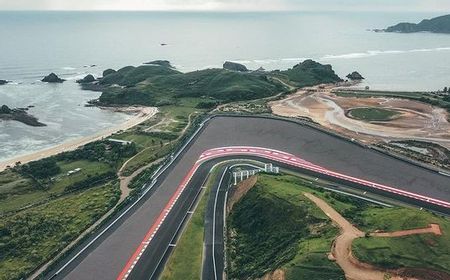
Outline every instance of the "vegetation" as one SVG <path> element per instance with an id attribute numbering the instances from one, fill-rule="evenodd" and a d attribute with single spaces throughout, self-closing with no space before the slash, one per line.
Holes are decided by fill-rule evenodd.
<path id="1" fill-rule="evenodd" d="M 108 184 L 101 187 L 91 189 L 82 193 L 75 194 L 54 200 L 44 205 L 25 210 L 17 214 L 2 219 L 0 223 L 0 279 L 19 279 L 24 277 L 36 267 L 48 260 L 67 245 L 115 204 L 120 196 L 120 192 L 116 184 Z"/>
<path id="2" fill-rule="evenodd" d="M 60 168 L 57 164 L 56 160 L 53 158 L 47 158 L 32 162 L 22 166 L 19 169 L 22 174 L 29 176 L 32 178 L 41 179 L 45 179 L 57 174 L 60 172 Z"/>
<path id="3" fill-rule="evenodd" d="M 374 91 L 352 90 L 347 89 L 343 90 L 337 90 L 335 94 L 339 96 L 352 97 L 360 97 L 364 98 L 373 97 L 386 97 L 408 99 L 418 101 L 429 104 L 435 106 L 441 107 L 448 110 L 450 113 L 450 96 L 446 94 L 437 93 L 433 92 L 411 92 L 389 91 Z"/>
<path id="4" fill-rule="evenodd" d="M 184 232 L 177 243 L 177 246 L 169 259 L 162 275 L 162 280 L 177 279 L 182 279 L 191 280 L 200 279 L 201 274 L 203 247 L 204 229 L 204 219 L 206 207 L 210 192 L 215 179 L 219 174 L 219 168 L 212 171 L 205 185 L 206 189 L 199 202 L 194 213 L 191 218 Z"/>
<path id="5" fill-rule="evenodd" d="M 312 60 L 305 60 L 305 61 L 296 65 L 291 69 L 283 71 L 275 71 L 270 74 L 280 78 L 284 81 L 297 87 L 311 86 L 319 84 L 328 83 L 335 83 L 343 80 L 338 77 L 332 69 L 331 65 L 323 65 L 319 63 Z"/>
<path id="6" fill-rule="evenodd" d="M 370 211 L 364 215 L 369 217 L 367 227 L 376 228 L 375 222 L 382 229 L 389 231 L 394 230 L 415 228 L 428 226 L 429 223 L 438 223 L 444 235 L 440 236 L 432 234 L 415 235 L 393 238 L 389 238 L 369 237 L 355 240 L 353 244 L 353 251 L 355 256 L 362 261 L 386 268 L 412 267 L 415 268 L 429 268 L 435 270 L 442 271 L 450 274 L 450 223 L 448 218 L 442 218 L 427 212 L 409 209 L 395 209 L 392 211 L 383 211 L 386 209 L 380 209 L 375 213 Z"/>
<path id="7" fill-rule="evenodd" d="M 396 25 L 388 27 L 385 31 L 388 32 L 411 33 L 418 32 L 446 33 L 450 33 L 450 15 L 443 16 L 437 17 L 430 19 L 426 19 L 417 24 L 413 23 L 400 23 Z"/>
<path id="8" fill-rule="evenodd" d="M 423 162 L 444 168 L 450 169 L 450 150 L 438 144 L 427 142 L 411 140 L 407 140 L 403 141 L 391 141 L 388 143 L 380 143 L 376 145 L 391 152 L 397 153 Z"/>
<path id="9" fill-rule="evenodd" d="M 323 65 L 311 60 L 307 60 L 291 69 L 284 71 L 265 72 L 261 71 L 234 71 L 226 69 L 208 69 L 184 73 L 177 71 L 163 63 L 158 65 L 146 65 L 137 67 L 129 66 L 122 68 L 116 72 L 109 70 L 105 73 L 106 75 L 99 83 L 102 93 L 98 101 L 102 105 L 121 104 L 136 104 L 152 106 L 161 106 L 178 104 L 178 98 L 201 98 L 203 103 L 199 103 L 198 108 L 208 109 L 218 103 L 256 99 L 272 96 L 286 90 L 285 86 L 280 83 L 279 79 L 298 87 L 315 84 L 336 82 L 341 80 L 334 72 L 330 65 Z M 232 69 L 244 69 L 233 64 Z"/>
<path id="10" fill-rule="evenodd" d="M 55 159 L 67 161 L 76 160 L 80 160 L 97 161 L 106 163 L 112 166 L 116 167 L 120 164 L 122 159 L 130 157 L 137 153 L 137 149 L 134 143 L 124 145 L 120 143 L 111 142 L 107 140 L 102 140 L 89 143 L 80 148 L 73 151 L 65 152 L 57 155 Z"/>
<path id="11" fill-rule="evenodd" d="M 334 263 L 329 261 L 327 256 L 334 238 L 338 231 L 321 211 L 308 199 L 303 195 L 304 191 L 313 191 L 311 189 L 304 187 L 303 181 L 291 176 L 283 176 L 277 177 L 265 175 L 259 175 L 258 182 L 235 206 L 230 215 L 228 225 L 228 256 L 229 260 L 228 275 L 230 279 L 253 279 L 261 276 L 278 268 L 285 270 L 287 279 L 344 279 L 343 271 Z"/>
<path id="12" fill-rule="evenodd" d="M 237 205 L 230 218 L 236 220 L 229 223 L 229 236 L 234 240 L 229 248 L 230 278 L 238 279 L 258 277 L 277 268 L 284 269 L 287 279 L 340 279 L 344 279 L 341 271 L 335 264 L 327 259 L 326 254 L 330 251 L 332 240 L 337 236 L 338 232 L 321 210 L 311 203 L 302 193 L 310 192 L 326 201 L 356 226 L 365 232 L 386 231 L 393 231 L 426 227 L 431 223 L 438 223 L 441 227 L 443 235 L 439 236 L 429 234 L 395 238 L 383 238 L 369 237 L 358 239 L 353 243 L 353 254 L 362 261 L 386 268 L 426 268 L 448 273 L 450 272 L 450 223 L 449 219 L 419 209 L 398 207 L 389 208 L 380 206 L 355 198 L 341 194 L 324 190 L 298 177 L 259 175 L 257 184 Z M 300 222 L 306 225 L 306 234 L 296 238 L 298 231 L 289 223 L 289 217 L 298 217 L 292 211 L 302 211 L 297 208 L 302 206 L 306 217 Z M 271 250 L 279 236 L 284 241 L 290 240 L 290 250 L 295 249 L 295 254 L 291 251 L 286 252 L 277 246 L 277 251 Z M 283 236 L 286 230 L 292 230 L 292 235 L 287 237 Z M 281 259 L 288 254 L 290 259 Z M 296 203 L 297 207 L 287 207 Z M 285 212 L 277 214 L 281 208 Z M 266 246 L 259 246 L 259 241 Z M 295 223 L 294 218 L 290 223 Z M 267 262 L 262 261 L 267 257 Z"/>
<path id="13" fill-rule="evenodd" d="M 376 121 L 388 121 L 393 119 L 399 115 L 401 114 L 398 111 L 380 108 L 370 107 L 362 107 L 360 108 L 354 108 L 349 110 L 348 112 L 348 116 L 349 116 L 356 119 L 365 121 L 369 122 Z"/>

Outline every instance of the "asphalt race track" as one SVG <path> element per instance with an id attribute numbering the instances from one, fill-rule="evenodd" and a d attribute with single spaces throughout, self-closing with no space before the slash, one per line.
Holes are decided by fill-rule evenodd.
<path id="1" fill-rule="evenodd" d="M 250 146 L 270 148 L 290 153 L 308 161 L 334 171 L 344 174 L 449 202 L 450 200 L 450 178 L 354 144 L 311 128 L 286 121 L 262 118 L 234 117 L 217 117 L 210 120 L 173 165 L 162 174 L 154 188 L 130 212 L 125 215 L 87 250 L 61 271 L 55 278 L 52 273 L 48 276 L 57 279 L 116 279 L 121 273 L 162 211 L 203 151 L 213 148 L 225 146 Z M 144 278 L 139 275 L 135 278 L 131 275 L 130 279 L 150 279 L 150 275 L 146 274 Z M 182 196 L 189 195 L 198 195 L 195 193 L 183 192 Z M 198 179 L 194 185 L 198 185 L 202 179 Z M 167 226 L 163 223 L 160 230 Z"/>

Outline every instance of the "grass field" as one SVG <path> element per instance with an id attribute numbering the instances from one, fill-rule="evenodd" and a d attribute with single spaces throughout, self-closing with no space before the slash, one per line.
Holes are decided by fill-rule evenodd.
<path id="1" fill-rule="evenodd" d="M 387 231 L 391 231 L 424 227 L 431 223 L 436 223 L 440 225 L 443 235 L 439 236 L 432 234 L 417 235 L 411 236 L 392 238 L 384 238 L 370 237 L 355 240 L 353 247 L 354 255 L 362 261 L 374 264 L 381 267 L 390 268 L 406 267 L 429 268 L 446 272 L 450 274 L 450 222 L 448 218 L 443 218 L 427 212 L 413 209 L 398 209 L 378 209 L 377 211 L 369 210 L 364 213 L 367 229 L 381 229 Z"/>
<path id="2" fill-rule="evenodd" d="M 356 119 L 370 122 L 373 121 L 387 121 L 391 120 L 400 115 L 400 112 L 393 110 L 371 107 L 366 107 L 362 108 L 354 108 L 349 110 L 348 113 L 349 116 Z"/>
<path id="3" fill-rule="evenodd" d="M 69 195 L 42 205 L 28 209 L 2 219 L 0 223 L 0 280 L 20 279 L 39 265 L 48 260 L 111 208 L 115 205 L 120 195 L 120 191 L 116 184 L 109 184 L 104 186 L 93 188 L 81 193 Z"/>
<path id="4" fill-rule="evenodd" d="M 199 279 L 201 275 L 204 231 L 204 222 L 205 210 L 210 192 L 214 181 L 219 174 L 218 169 L 212 171 L 206 184 L 206 189 L 196 209 L 180 239 L 177 243 L 177 246 L 173 253 L 170 257 L 162 275 L 161 279 L 166 280 L 179 279 L 194 280 Z"/>
<path id="5" fill-rule="evenodd" d="M 27 178 L 16 172 L 10 170 L 0 173 L 0 179 L 3 183 L 0 184 L 0 213 L 7 213 L 12 211 L 16 211 L 26 206 L 44 202 L 58 196 L 62 195 L 67 187 L 81 181 L 85 180 L 90 177 L 103 174 L 113 170 L 110 166 L 104 163 L 96 162 L 92 162 L 83 160 L 68 162 L 58 162 L 58 166 L 61 168 L 61 172 L 55 176 L 47 188 L 43 189 L 40 185 L 32 180 Z M 73 170 L 76 168 L 82 168 L 80 172 L 74 174 L 69 176 L 67 174 L 68 170 Z"/>

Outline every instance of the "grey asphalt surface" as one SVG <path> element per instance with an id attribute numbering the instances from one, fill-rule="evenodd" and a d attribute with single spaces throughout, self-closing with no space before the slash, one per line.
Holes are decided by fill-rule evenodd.
<path id="1" fill-rule="evenodd" d="M 242 145 L 257 146 L 285 151 L 332 170 L 356 177 L 384 184 L 447 201 L 450 201 L 450 178 L 359 146 L 308 127 L 285 121 L 259 118 L 229 117 L 216 117 L 208 122 L 204 130 L 191 145 L 169 172 L 160 185 L 154 192 L 108 234 L 101 239 L 92 249 L 76 262 L 76 266 L 69 266 L 67 270 L 57 278 L 72 279 L 115 279 L 135 250 L 154 221 L 184 177 L 204 150 L 224 146 Z"/>
<path id="2" fill-rule="evenodd" d="M 205 211 L 204 238 L 204 252 L 202 268 L 202 279 L 211 279 L 222 280 L 223 278 L 224 264 L 224 240 L 223 236 L 224 230 L 224 222 L 223 224 L 224 210 L 225 194 L 227 191 L 230 184 L 230 174 L 224 165 L 220 170 L 220 176 L 217 176 L 210 193 Z M 224 172 L 223 180 L 220 183 L 221 176 Z M 215 270 L 214 267 L 214 262 L 215 260 Z M 213 246 L 213 241 L 214 243 L 214 249 Z"/>

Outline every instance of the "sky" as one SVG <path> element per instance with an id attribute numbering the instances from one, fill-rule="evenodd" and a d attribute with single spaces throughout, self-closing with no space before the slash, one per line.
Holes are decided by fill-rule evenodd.
<path id="1" fill-rule="evenodd" d="M 450 0 L 0 0 L 0 10 L 136 10 L 175 11 L 188 11 L 192 10 L 197 11 L 318 11 L 329 10 L 376 11 L 406 11 L 429 12 L 450 12 Z"/>

